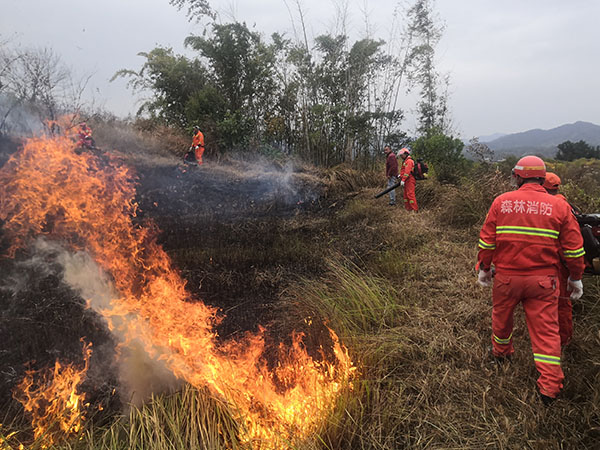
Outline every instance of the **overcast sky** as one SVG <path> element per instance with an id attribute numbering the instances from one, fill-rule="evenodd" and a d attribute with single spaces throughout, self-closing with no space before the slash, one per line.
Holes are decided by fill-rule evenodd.
<path id="1" fill-rule="evenodd" d="M 600 25 L 600 0 L 436 0 L 435 8 L 446 28 L 437 50 L 437 69 L 450 75 L 451 85 L 450 107 L 455 127 L 463 138 L 499 133 L 513 133 L 536 128 L 547 129 L 581 120 L 600 124 Z M 9 39 L 13 46 L 32 47 L 50 47 L 80 76 L 94 73 L 90 83 L 96 103 L 121 116 L 137 111 L 136 97 L 126 89 L 124 80 L 108 81 L 120 68 L 139 69 L 145 60 L 136 53 L 150 50 L 159 45 L 172 47 L 176 52 L 194 56 L 182 46 L 185 36 L 202 33 L 204 25 L 188 22 L 183 11 L 178 11 L 165 0 L 1 0 L 0 41 Z M 293 38 L 292 18 L 284 0 L 210 0 L 222 23 L 235 18 L 267 36 L 278 30 Z M 354 40 L 365 36 L 365 9 L 372 35 L 385 40 L 390 34 L 393 11 L 399 2 L 392 0 L 349 0 L 348 30 Z M 301 0 L 311 36 L 335 29 L 336 5 L 344 4 L 344 0 Z M 286 0 L 291 7 L 295 0 Z"/>

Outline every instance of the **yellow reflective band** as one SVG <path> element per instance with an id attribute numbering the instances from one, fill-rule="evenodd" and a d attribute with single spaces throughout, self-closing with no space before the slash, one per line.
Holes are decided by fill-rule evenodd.
<path id="1" fill-rule="evenodd" d="M 487 243 L 481 239 L 479 239 L 479 247 L 483 249 L 485 249 L 492 250 L 496 248 L 496 245 Z"/>
<path id="2" fill-rule="evenodd" d="M 554 239 L 558 239 L 559 235 L 559 231 L 548 229 L 536 228 L 532 227 L 514 226 L 499 226 L 495 229 L 497 234 L 516 234 L 536 236 L 547 237 Z"/>
<path id="3" fill-rule="evenodd" d="M 512 332 L 509 337 L 505 339 L 504 339 L 497 337 L 494 333 L 493 337 L 494 341 L 499 344 L 504 345 L 505 345 L 509 344 L 512 337 Z"/>
<path id="4" fill-rule="evenodd" d="M 544 170 L 547 169 L 543 166 L 520 166 L 516 165 L 514 168 L 518 170 Z"/>
<path id="5" fill-rule="evenodd" d="M 579 248 L 581 249 L 573 250 L 564 250 L 564 256 L 568 258 L 574 258 L 579 257 L 585 255 L 585 251 L 584 248 Z"/>
<path id="6" fill-rule="evenodd" d="M 534 353 L 534 361 L 544 363 L 556 365 L 560 365 L 560 357 L 550 355 L 546 355 Z"/>

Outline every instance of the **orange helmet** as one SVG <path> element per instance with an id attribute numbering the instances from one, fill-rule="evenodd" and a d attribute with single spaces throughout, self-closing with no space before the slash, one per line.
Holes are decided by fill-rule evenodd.
<path id="1" fill-rule="evenodd" d="M 519 176 L 524 179 L 529 178 L 545 178 L 546 174 L 546 169 L 545 164 L 542 159 L 536 156 L 525 156 L 519 160 L 513 169 L 513 174 Z"/>
<path id="2" fill-rule="evenodd" d="M 561 184 L 561 179 L 556 174 L 551 172 L 547 172 L 543 186 L 546 190 L 547 189 L 553 190 L 558 189 Z"/>
<path id="3" fill-rule="evenodd" d="M 398 155 L 401 155 L 405 153 L 410 155 L 410 150 L 408 148 L 404 147 L 405 148 L 400 149 L 398 153 Z"/>

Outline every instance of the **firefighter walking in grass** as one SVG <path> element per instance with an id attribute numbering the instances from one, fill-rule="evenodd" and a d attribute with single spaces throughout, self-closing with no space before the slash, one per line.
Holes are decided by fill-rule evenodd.
<path id="1" fill-rule="evenodd" d="M 568 283 L 569 271 L 561 254 L 561 264 L 559 268 L 559 290 L 558 311 L 559 333 L 562 348 L 569 344 L 572 338 L 573 331 L 572 312 L 572 304 L 568 290 Z M 559 187 L 561 184 L 561 179 L 555 174 L 551 172 L 547 172 L 543 186 L 548 193 L 567 202 L 567 200 L 563 195 L 558 193 Z"/>
<path id="2" fill-rule="evenodd" d="M 539 157 L 527 156 L 518 161 L 513 170 L 513 176 L 519 189 L 498 196 L 493 202 L 480 233 L 478 260 L 478 283 L 484 286 L 491 286 L 493 273 L 490 267 L 494 264 L 496 273 L 493 282 L 492 335 L 493 354 L 500 362 L 514 353 L 513 342 L 513 312 L 518 303 L 522 303 L 529 332 L 536 367 L 540 374 L 537 383 L 542 401 L 549 405 L 561 391 L 564 376 L 561 367 L 561 348 L 558 317 L 558 279 L 562 253 L 569 272 L 568 282 L 571 299 L 579 299 L 583 293 L 581 278 L 584 270 L 583 241 L 577 222 L 567 202 L 547 193 L 542 186 L 546 175 L 545 164 Z"/>
<path id="3" fill-rule="evenodd" d="M 399 151 L 399 155 L 403 160 L 400 173 L 401 186 L 403 187 L 403 196 L 405 209 L 409 211 L 418 211 L 418 207 L 415 194 L 416 180 L 413 172 L 415 165 L 414 161 L 410 155 L 410 150 L 407 148 L 403 148 Z"/>
<path id="4" fill-rule="evenodd" d="M 192 145 L 190 150 L 194 152 L 195 159 L 198 165 L 202 165 L 203 163 L 202 157 L 205 149 L 204 146 L 204 135 L 200 130 L 198 126 L 195 126 L 193 130 L 193 138 Z"/>

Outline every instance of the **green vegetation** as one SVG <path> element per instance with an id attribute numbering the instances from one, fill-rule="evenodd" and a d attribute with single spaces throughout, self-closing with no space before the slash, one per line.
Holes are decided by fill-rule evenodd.
<path id="1" fill-rule="evenodd" d="M 132 90 L 149 94 L 138 114 L 158 124 L 174 126 L 184 130 L 198 124 L 207 136 L 209 154 L 229 151 L 255 151 L 265 147 L 278 149 L 287 154 L 293 153 L 316 165 L 331 167 L 344 162 L 372 168 L 385 143 L 399 146 L 409 141 L 408 131 L 401 129 L 405 111 L 398 106 L 405 102 L 400 95 L 402 89 L 420 89 L 418 135 L 429 135 L 433 129 L 443 133 L 450 133 L 446 94 L 439 92 L 442 84 L 448 81 L 436 71 L 434 64 L 435 47 L 441 37 L 443 27 L 437 23 L 431 0 L 416 0 L 413 6 L 406 9 L 404 20 L 387 42 L 369 37 L 352 42 L 347 34 L 334 31 L 316 36 L 310 44 L 304 32 L 304 39 L 293 41 L 276 32 L 268 40 L 259 32 L 251 31 L 245 23 L 211 23 L 206 34 L 187 37 L 184 44 L 199 55 L 192 58 L 174 54 L 171 49 L 159 47 L 139 54 L 147 59 L 140 70 L 120 70 L 114 77 L 128 77 Z M 171 1 L 179 9 L 187 5 L 190 17 L 211 16 L 207 1 Z M 299 29 L 306 30 L 301 7 L 297 4 L 300 15 Z M 347 29 L 346 17 L 336 19 Z"/>
<path id="2" fill-rule="evenodd" d="M 600 159 L 600 146 L 594 147 L 582 140 L 575 143 L 570 141 L 566 141 L 558 145 L 558 151 L 556 157 L 557 160 L 568 161 L 573 161 L 582 158 L 591 158 Z"/>
<path id="3" fill-rule="evenodd" d="M 455 182 L 466 174 L 467 161 L 462 152 L 464 145 L 460 139 L 445 135 L 443 133 L 433 130 L 426 136 L 421 137 L 411 144 L 414 150 L 415 157 L 419 157 L 431 163 L 433 171 L 440 182 Z"/>

